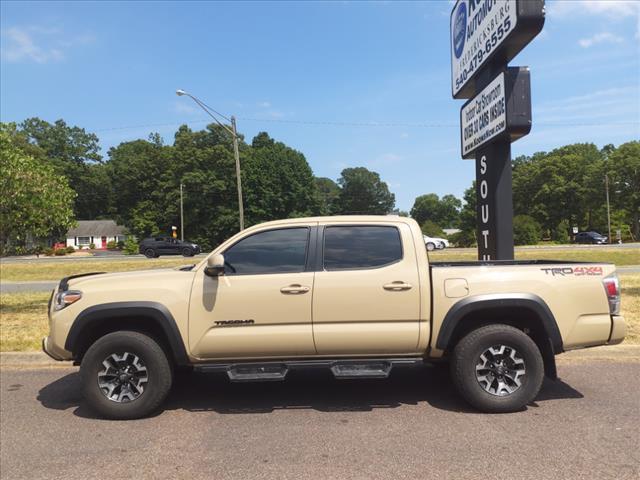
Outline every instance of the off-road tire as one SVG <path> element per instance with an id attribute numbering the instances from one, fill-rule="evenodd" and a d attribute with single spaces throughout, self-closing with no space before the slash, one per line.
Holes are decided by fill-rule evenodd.
<path id="1" fill-rule="evenodd" d="M 173 376 L 172 368 L 165 352 L 155 340 L 144 334 L 132 331 L 118 331 L 104 336 L 97 340 L 88 350 L 82 360 L 80 371 L 82 390 L 84 398 L 89 407 L 104 418 L 125 420 L 140 418 L 154 413 L 160 406 L 169 392 L 172 384 Z M 109 399 L 98 386 L 98 374 L 104 369 L 103 361 L 114 353 L 119 354 L 128 352 L 139 357 L 146 367 L 146 372 L 148 379 L 142 392 L 138 397 L 131 401 L 120 403 Z"/>
<path id="2" fill-rule="evenodd" d="M 144 255 L 148 258 L 156 258 L 160 256 L 151 248 L 145 250 Z"/>
<path id="3" fill-rule="evenodd" d="M 451 375 L 453 383 L 463 398 L 471 405 L 481 411 L 489 413 L 507 413 L 521 410 L 535 399 L 541 387 L 544 374 L 544 365 L 540 351 L 534 341 L 521 330 L 507 325 L 499 324 L 491 324 L 472 331 L 462 338 L 454 348 L 451 363 Z M 480 383 L 476 375 L 476 365 L 481 361 L 480 357 L 488 348 L 503 345 L 516 350 L 524 362 L 525 374 L 520 378 L 521 384 L 513 393 L 500 396 L 487 392 Z"/>
<path id="4" fill-rule="evenodd" d="M 435 250 L 436 247 L 434 243 L 430 242 L 429 242 L 427 243 L 426 244 L 426 248 L 428 251 L 432 251 Z"/>

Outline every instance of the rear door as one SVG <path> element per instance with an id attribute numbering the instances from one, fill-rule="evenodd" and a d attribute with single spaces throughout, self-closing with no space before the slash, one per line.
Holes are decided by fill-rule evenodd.
<path id="1" fill-rule="evenodd" d="M 419 335 L 420 301 L 420 287 L 416 252 L 409 226 L 403 223 L 393 224 L 389 222 L 377 224 L 320 224 L 321 233 L 320 266 L 315 278 L 313 297 L 313 333 L 317 352 L 321 355 L 395 354 L 416 353 Z"/>

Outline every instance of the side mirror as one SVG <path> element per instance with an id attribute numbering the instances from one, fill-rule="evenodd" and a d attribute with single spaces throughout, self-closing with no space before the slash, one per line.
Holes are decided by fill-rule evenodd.
<path id="1" fill-rule="evenodd" d="M 224 256 L 221 254 L 216 254 L 208 257 L 206 266 L 204 272 L 207 276 L 214 277 L 220 276 L 224 275 L 225 268 L 224 264 L 225 264 Z"/>

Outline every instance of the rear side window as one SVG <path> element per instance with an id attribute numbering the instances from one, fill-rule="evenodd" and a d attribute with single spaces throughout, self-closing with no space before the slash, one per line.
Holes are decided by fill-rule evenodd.
<path id="1" fill-rule="evenodd" d="M 305 227 L 265 231 L 243 239 L 231 247 L 224 253 L 225 261 L 225 273 L 239 275 L 285 273 L 303 272 L 305 268 L 309 229 Z"/>
<path id="2" fill-rule="evenodd" d="M 402 259 L 402 248 L 400 234 L 396 227 L 388 226 L 341 226 L 324 228 L 323 266 L 325 270 L 336 270 L 374 268 L 394 263 Z"/>

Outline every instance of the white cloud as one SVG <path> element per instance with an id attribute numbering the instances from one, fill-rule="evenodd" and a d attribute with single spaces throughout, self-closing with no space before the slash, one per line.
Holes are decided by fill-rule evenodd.
<path id="1" fill-rule="evenodd" d="M 262 108 L 269 108 L 271 107 L 271 103 L 267 101 L 263 101 L 258 103 L 258 106 Z"/>
<path id="2" fill-rule="evenodd" d="M 534 124 L 544 128 L 553 124 L 563 125 L 563 129 L 578 125 L 591 126 L 598 125 L 605 129 L 634 123 L 637 130 L 638 113 L 637 106 L 640 99 L 636 85 L 629 85 L 593 91 L 580 95 L 554 100 L 549 100 L 534 107 Z"/>
<path id="3" fill-rule="evenodd" d="M 581 39 L 578 42 L 579 45 L 584 48 L 588 48 L 594 45 L 605 43 L 623 43 L 623 38 L 619 36 L 609 32 L 602 32 L 594 35 L 590 37 Z"/>
<path id="4" fill-rule="evenodd" d="M 400 134 L 400 138 L 408 138 L 409 136 L 410 135 L 406 132 L 403 132 Z"/>
<path id="5" fill-rule="evenodd" d="M 636 0 L 557 0 L 547 5 L 547 11 L 549 16 L 562 17 L 573 17 L 577 15 L 585 15 L 604 16 L 610 19 L 619 20 L 627 18 L 630 16 L 640 15 L 640 3 Z"/>
<path id="6" fill-rule="evenodd" d="M 41 64 L 60 61 L 65 58 L 65 51 L 77 46 L 93 42 L 94 36 L 86 34 L 70 37 L 65 37 L 61 29 L 31 25 L 32 26 L 14 26 L 1 30 L 2 46 L 0 50 L 0 56 L 3 61 L 12 62 L 32 61 Z"/>

